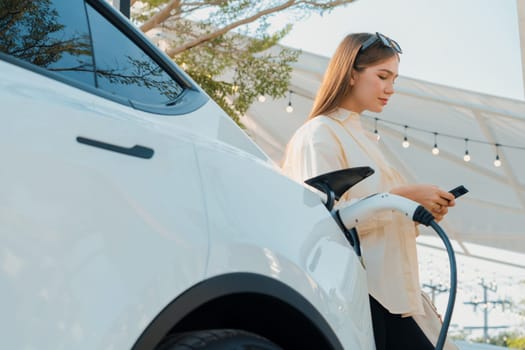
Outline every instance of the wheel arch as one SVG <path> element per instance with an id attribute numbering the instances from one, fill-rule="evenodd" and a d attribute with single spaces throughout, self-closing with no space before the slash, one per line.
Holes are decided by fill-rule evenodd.
<path id="1" fill-rule="evenodd" d="M 167 334 L 203 329 L 231 328 L 245 330 L 265 337 L 284 348 L 303 348 L 344 349 L 335 333 L 318 310 L 300 294 L 279 280 L 267 276 L 250 273 L 231 273 L 213 277 L 203 281 L 187 290 L 167 305 L 147 327 L 133 346 L 133 350 L 149 350 L 157 346 Z"/>

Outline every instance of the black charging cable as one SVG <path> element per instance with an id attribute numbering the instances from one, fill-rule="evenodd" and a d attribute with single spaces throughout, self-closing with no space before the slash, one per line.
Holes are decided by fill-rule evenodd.
<path id="1" fill-rule="evenodd" d="M 442 350 L 444 346 L 454 307 L 456 297 L 457 285 L 457 268 L 454 250 L 449 239 L 444 231 L 437 223 L 431 213 L 421 206 L 418 206 L 413 216 L 413 220 L 427 226 L 431 226 L 442 240 L 445 246 L 448 255 L 450 268 L 450 280 L 449 297 L 445 314 L 442 326 L 436 345 L 436 350 Z"/>

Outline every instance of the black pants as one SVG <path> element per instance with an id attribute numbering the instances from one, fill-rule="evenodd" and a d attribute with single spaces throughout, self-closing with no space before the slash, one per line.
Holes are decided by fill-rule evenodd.
<path id="1" fill-rule="evenodd" d="M 412 317 L 401 317 L 401 315 L 392 314 L 378 302 L 374 298 L 370 296 L 370 302 L 373 325 L 374 335 L 377 350 L 434 350 L 434 347 L 416 323 Z"/>

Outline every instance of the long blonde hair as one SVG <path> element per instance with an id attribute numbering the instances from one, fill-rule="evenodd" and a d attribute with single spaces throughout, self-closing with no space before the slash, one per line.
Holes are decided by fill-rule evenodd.
<path id="1" fill-rule="evenodd" d="M 369 47 L 364 52 L 359 52 L 362 44 L 374 34 L 368 33 L 354 33 L 346 36 L 339 45 L 329 63 L 322 82 L 314 101 L 312 109 L 307 119 L 308 120 L 320 115 L 330 114 L 338 108 L 351 89 L 351 80 L 352 70 L 359 72 L 370 66 L 381 62 L 397 54 L 394 50 L 386 46 L 382 45 L 380 39 Z"/>

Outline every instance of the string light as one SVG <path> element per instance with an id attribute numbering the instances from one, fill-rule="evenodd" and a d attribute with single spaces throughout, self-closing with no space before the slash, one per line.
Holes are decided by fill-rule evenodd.
<path id="1" fill-rule="evenodd" d="M 465 153 L 463 159 L 465 162 L 469 162 L 471 160 L 471 156 L 469 155 L 468 146 L 468 138 L 465 138 Z"/>
<path id="2" fill-rule="evenodd" d="M 402 147 L 404 148 L 408 148 L 410 146 L 410 142 L 408 141 L 407 132 L 408 126 L 406 125 L 404 126 L 405 130 L 404 139 L 403 138 Z"/>
<path id="3" fill-rule="evenodd" d="M 434 133 L 434 146 L 432 150 L 432 154 L 436 156 L 439 155 L 440 150 L 439 149 L 437 143 L 437 134 L 439 133 L 435 132 Z"/>
<path id="4" fill-rule="evenodd" d="M 266 101 L 266 97 L 263 95 L 259 95 L 258 97 L 258 101 L 262 103 Z"/>
<path id="5" fill-rule="evenodd" d="M 381 137 L 379 133 L 378 134 L 377 122 L 378 124 L 378 119 L 376 116 L 375 120 L 374 133 L 376 137 L 377 141 L 379 141 Z"/>
<path id="6" fill-rule="evenodd" d="M 500 167 L 502 163 L 501 162 L 499 155 L 499 144 L 495 144 L 496 150 L 496 157 L 493 164 L 494 164 L 495 167 Z"/>
<path id="7" fill-rule="evenodd" d="M 294 109 L 292 105 L 291 98 L 293 92 L 290 89 L 289 94 L 289 99 L 288 104 L 286 108 L 286 112 L 291 113 L 292 113 Z"/>
<path id="8" fill-rule="evenodd" d="M 496 156 L 493 162 L 493 166 L 500 167 L 502 163 L 499 152 L 500 147 L 525 151 L 525 146 L 511 145 L 499 143 L 495 143 L 484 140 L 467 138 L 461 136 L 439 132 L 441 138 L 445 137 L 449 139 L 464 140 L 465 142 L 465 152 L 463 156 L 463 160 L 468 163 L 471 159 L 468 149 L 468 142 L 496 146 Z M 438 132 L 411 126 L 387 120 L 373 116 L 362 114 L 361 116 L 365 118 L 374 118 L 374 134 L 378 140 L 381 138 L 377 128 L 378 122 L 404 127 L 405 133 L 402 144 L 404 148 L 408 148 L 410 146 L 410 142 L 408 141 L 407 130 L 409 127 L 414 130 L 429 134 L 434 134 L 434 146 L 432 149 L 432 155 L 438 155 L 441 151 L 437 145 L 437 136 Z M 291 101 L 291 93 L 297 93 L 290 90 L 290 95 L 288 105 L 285 110 L 289 113 L 293 112 L 293 109 Z M 311 100 L 313 96 L 309 96 L 298 93 L 302 96 Z"/>
<path id="9" fill-rule="evenodd" d="M 483 140 L 478 140 L 474 139 L 466 138 L 460 136 L 443 133 L 439 133 L 439 136 L 449 138 L 451 139 L 464 140 L 465 144 L 465 151 L 463 155 L 463 160 L 466 162 L 470 162 L 472 158 L 469 152 L 468 145 L 469 142 L 474 142 L 480 144 L 491 145 L 496 148 L 496 155 L 493 162 L 493 167 L 501 167 L 502 163 L 501 157 L 499 152 L 499 148 L 502 147 L 519 150 L 525 150 L 525 146 L 509 145 L 498 143 L 493 143 Z M 411 145 L 408 141 L 407 132 L 407 127 L 424 133 L 433 134 L 434 136 L 434 146 L 431 151 L 433 155 L 438 155 L 441 151 L 437 143 L 437 138 L 438 132 L 427 130 L 420 128 L 402 124 L 367 115 L 362 115 L 363 117 L 368 118 L 374 118 L 375 126 L 379 121 L 383 123 L 395 125 L 403 127 L 405 131 L 404 132 L 403 147 L 405 147 L 405 139 L 408 145 Z"/>

